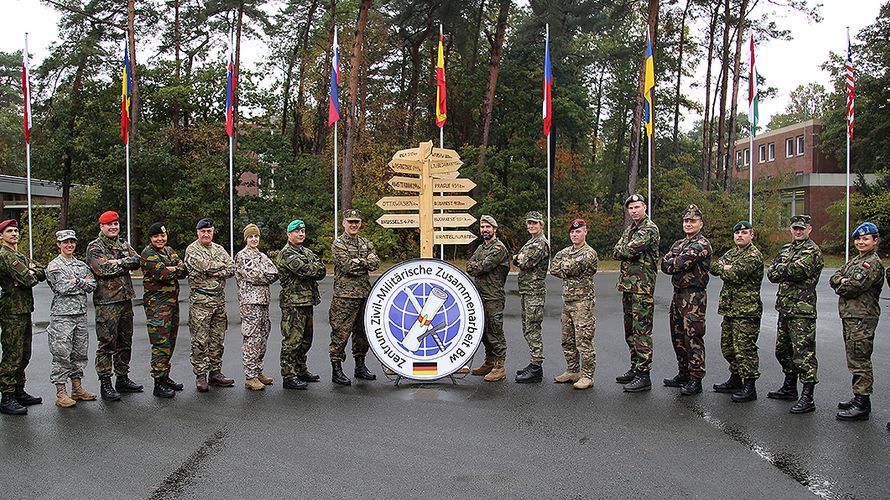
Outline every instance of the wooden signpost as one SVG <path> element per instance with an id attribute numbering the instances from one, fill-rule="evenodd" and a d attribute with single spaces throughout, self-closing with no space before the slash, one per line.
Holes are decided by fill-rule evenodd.
<path id="1" fill-rule="evenodd" d="M 418 194 L 401 196 L 386 196 L 377 201 L 377 206 L 386 211 L 418 211 L 414 213 L 395 213 L 382 215 L 377 221 L 381 226 L 389 228 L 420 228 L 420 258 L 433 258 L 433 246 L 439 244 L 466 244 L 475 240 L 477 235 L 465 230 L 450 231 L 442 229 L 467 227 L 476 222 L 476 218 L 466 213 L 442 212 L 469 209 L 477 203 L 467 195 L 447 195 L 443 193 L 467 193 L 477 185 L 471 180 L 458 178 L 460 168 L 463 164 L 457 152 L 451 149 L 435 148 L 431 142 L 419 143 L 419 147 L 402 150 L 395 153 L 388 165 L 395 174 L 403 174 L 394 176 L 387 182 L 394 190 Z"/>

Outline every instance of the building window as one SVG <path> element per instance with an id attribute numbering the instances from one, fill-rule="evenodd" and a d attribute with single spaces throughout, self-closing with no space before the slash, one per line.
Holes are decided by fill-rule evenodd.
<path id="1" fill-rule="evenodd" d="M 769 143 L 767 147 L 768 153 L 768 161 L 774 161 L 775 159 L 775 143 Z"/>
<path id="2" fill-rule="evenodd" d="M 743 166 L 744 154 L 742 150 L 738 150 L 737 152 L 736 150 L 736 166 L 737 170 L 741 170 Z"/>
<path id="3" fill-rule="evenodd" d="M 744 163 L 746 166 L 750 166 L 751 162 L 751 152 L 749 149 L 745 149 L 744 152 Z"/>
<path id="4" fill-rule="evenodd" d="M 789 158 L 794 156 L 794 140 L 793 138 L 790 138 L 786 139 L 785 143 L 786 155 L 785 153 L 786 158 Z"/>
<path id="5" fill-rule="evenodd" d="M 799 135 L 801 136 L 797 136 L 796 140 L 797 146 L 797 155 L 803 155 L 804 153 L 805 140 L 803 135 Z"/>
<path id="6" fill-rule="evenodd" d="M 766 160 L 766 146 L 761 144 L 758 148 L 758 155 L 759 163 L 764 163 Z"/>
<path id="7" fill-rule="evenodd" d="M 782 219 L 782 225 L 787 226 L 790 222 L 790 217 L 801 214 L 805 214 L 805 204 L 806 198 L 804 190 L 789 190 L 782 192 L 782 202 L 783 206 Z"/>

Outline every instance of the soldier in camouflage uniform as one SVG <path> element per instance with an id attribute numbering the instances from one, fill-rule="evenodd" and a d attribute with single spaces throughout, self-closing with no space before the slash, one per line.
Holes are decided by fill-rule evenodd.
<path id="1" fill-rule="evenodd" d="M 530 353 L 530 362 L 528 366 L 517 372 L 516 383 L 538 383 L 542 381 L 543 375 L 542 365 L 544 354 L 541 326 L 543 321 L 546 289 L 545 280 L 550 260 L 549 242 L 543 233 L 543 215 L 537 211 L 531 211 L 526 214 L 527 229 L 531 237 L 513 258 L 513 264 L 519 268 L 518 285 L 521 302 L 523 334 L 528 344 Z"/>
<path id="2" fill-rule="evenodd" d="M 77 400 L 91 401 L 96 399 L 96 395 L 88 392 L 82 387 L 83 368 L 86 366 L 89 337 L 87 329 L 87 294 L 93 292 L 97 286 L 96 281 L 87 265 L 73 255 L 77 242 L 75 231 L 71 230 L 56 231 L 56 239 L 60 254 L 47 265 L 46 272 L 47 281 L 54 294 L 50 310 L 50 321 L 46 331 L 50 350 L 53 357 L 50 378 L 56 389 L 56 406 L 69 407 L 75 406 Z M 66 385 L 70 377 L 72 384 L 71 396 L 67 394 Z"/>
<path id="3" fill-rule="evenodd" d="M 468 274 L 474 278 L 474 282 L 481 296 L 485 317 L 485 325 L 482 339 L 485 350 L 485 362 L 471 371 L 473 375 L 484 375 L 484 381 L 499 381 L 507 378 L 504 366 L 507 348 L 503 327 L 503 312 L 505 305 L 505 283 L 510 267 L 510 255 L 506 246 L 496 235 L 498 224 L 491 215 L 483 215 L 480 219 L 480 231 L 483 241 L 467 262 L 466 269 Z"/>
<path id="4" fill-rule="evenodd" d="M 651 389 L 650 372 L 652 360 L 652 330 L 654 311 L 654 291 L 656 280 L 660 235 L 658 227 L 646 214 L 647 208 L 645 198 L 637 193 L 627 198 L 624 205 L 632 221 L 614 247 L 613 257 L 621 262 L 617 288 L 623 295 L 623 302 L 625 339 L 630 351 L 631 367 L 626 373 L 616 378 L 616 382 L 626 384 L 623 389 L 627 392 L 639 392 Z"/>
<path id="5" fill-rule="evenodd" d="M 809 215 L 797 215 L 791 217 L 790 230 L 794 242 L 784 245 L 768 269 L 767 276 L 770 281 L 778 284 L 776 308 L 779 313 L 777 331 L 776 356 L 785 374 L 785 380 L 782 388 L 767 394 L 770 399 L 797 400 L 797 380 L 799 375 L 803 388 L 800 397 L 789 411 L 795 414 L 815 411 L 814 388 L 817 381 L 816 336 L 816 287 L 824 265 L 821 250 L 809 237 L 812 230 Z"/>
<path id="6" fill-rule="evenodd" d="M 118 213 L 106 210 L 98 219 L 100 230 L 99 236 L 87 245 L 86 261 L 97 281 L 97 287 L 92 295 L 95 307 L 98 347 L 96 357 L 96 369 L 100 382 L 100 392 L 103 400 L 116 401 L 120 399 L 120 392 L 141 392 L 144 388 L 128 378 L 133 332 L 133 312 L 131 299 L 135 297 L 130 272 L 141 267 L 140 257 L 126 241 L 119 238 L 120 226 Z M 109 380 L 113 372 L 116 377 L 114 387 Z"/>
<path id="7" fill-rule="evenodd" d="M 27 406 L 42 403 L 42 398 L 32 396 L 25 391 L 25 372 L 31 356 L 32 329 L 31 314 L 34 308 L 32 288 L 40 281 L 45 280 L 45 272 L 42 266 L 17 251 L 19 234 L 16 220 L 8 219 L 0 222 L 0 284 L 0 346 L 2 353 L 0 364 L 0 413 L 22 415 L 27 413 Z"/>
<path id="8" fill-rule="evenodd" d="M 333 242 L 332 251 L 334 263 L 334 277 L 333 296 L 329 312 L 329 321 L 331 328 L 331 337 L 329 352 L 332 365 L 332 382 L 342 385 L 350 385 L 352 381 L 342 372 L 342 363 L 345 359 L 345 348 L 349 338 L 352 337 L 352 355 L 355 360 L 354 376 L 358 379 L 375 380 L 376 376 L 368 370 L 365 360 L 369 347 L 363 320 L 363 312 L 371 286 L 368 271 L 374 271 L 381 265 L 372 241 L 357 235 L 362 223 L 360 211 L 356 209 L 348 209 L 343 212 L 343 224 L 344 232 Z"/>
<path id="9" fill-rule="evenodd" d="M 873 374 L 871 358 L 875 331 L 880 315 L 880 306 L 879 301 L 884 279 L 884 268 L 877 253 L 877 247 L 880 241 L 878 229 L 874 223 L 864 222 L 852 234 L 859 255 L 852 258 L 832 275 L 830 285 L 838 296 L 838 307 L 843 326 L 843 334 L 848 368 L 852 375 L 853 399 L 837 404 L 840 410 L 835 417 L 840 420 L 868 420 L 871 408 L 870 399 L 873 383 Z"/>
<path id="10" fill-rule="evenodd" d="M 573 387 L 581 390 L 593 387 L 596 362 L 596 354 L 594 342 L 596 319 L 594 312 L 595 302 L 595 295 L 593 278 L 597 271 L 598 259 L 597 253 L 586 243 L 587 225 L 583 219 L 575 219 L 569 225 L 570 237 L 572 245 L 558 252 L 552 261 L 551 274 L 563 280 L 563 309 L 561 317 L 562 329 L 562 345 L 567 366 L 565 371 L 553 380 L 558 383 L 574 382 Z"/>
<path id="11" fill-rule="evenodd" d="M 173 397 L 176 391 L 181 391 L 184 387 L 170 378 L 171 362 L 176 343 L 180 318 L 178 301 L 180 288 L 179 280 L 187 277 L 188 273 L 184 263 L 173 249 L 167 245 L 168 237 L 166 227 L 158 221 L 150 226 L 148 232 L 150 244 L 145 247 L 140 255 L 144 289 L 143 304 L 146 317 L 146 326 L 151 347 L 151 374 L 154 381 L 153 394 L 158 397 L 167 398 Z"/>
<path id="12" fill-rule="evenodd" d="M 234 385 L 234 380 L 224 375 L 221 370 L 227 321 L 225 305 L 225 281 L 235 275 L 234 263 L 224 248 L 212 241 L 214 234 L 213 219 L 203 217 L 196 225 L 197 239 L 188 246 L 185 252 L 184 261 L 188 270 L 188 278 L 190 289 L 189 327 L 191 335 L 191 361 L 196 378 L 196 387 L 199 392 L 206 392 L 210 385 L 221 387 L 230 387 Z"/>
<path id="13" fill-rule="evenodd" d="M 723 316 L 721 339 L 721 351 L 730 367 L 730 378 L 722 384 L 714 384 L 713 389 L 719 393 L 731 393 L 733 402 L 746 402 L 756 400 L 756 380 L 760 377 L 757 341 L 759 336 L 762 312 L 763 308 L 760 293 L 764 272 L 763 255 L 753 243 L 754 233 L 752 225 L 747 221 L 739 221 L 733 228 L 733 235 L 735 246 L 718 259 L 712 262 L 710 269 L 711 274 L 720 277 L 724 283 L 720 295 L 718 313 Z"/>
<path id="14" fill-rule="evenodd" d="M 307 389 L 307 382 L 317 382 L 320 376 L 310 373 L 307 366 L 307 352 L 311 348 L 313 337 L 313 307 L 321 302 L 317 282 L 326 276 L 326 266 L 313 251 L 303 245 L 306 237 L 306 226 L 302 220 L 297 219 L 290 222 L 287 228 L 287 243 L 281 250 L 276 258 L 275 263 L 279 271 L 281 281 L 280 304 L 282 315 L 281 323 L 282 341 L 280 364 L 284 387 L 288 389 Z"/>
<path id="15" fill-rule="evenodd" d="M 710 278 L 708 272 L 713 252 L 709 240 L 702 234 L 703 220 L 701 211 L 696 205 L 690 204 L 684 213 L 682 222 L 685 238 L 676 241 L 662 260 L 661 268 L 664 273 L 671 275 L 674 292 L 670 308 L 670 325 L 672 341 L 678 364 L 678 375 L 669 379 L 664 379 L 663 384 L 668 387 L 680 387 L 681 395 L 694 395 L 702 392 L 701 381 L 705 374 L 705 350 L 704 341 L 707 304 L 707 285 Z"/>
<path id="16" fill-rule="evenodd" d="M 271 378 L 263 374 L 263 362 L 271 325 L 269 315 L 270 293 L 270 285 L 278 280 L 278 272 L 271 259 L 259 250 L 260 234 L 259 228 L 254 224 L 248 224 L 244 229 L 243 234 L 246 246 L 236 254 L 235 263 L 243 341 L 242 350 L 242 362 L 245 375 L 245 388 L 256 391 L 262 390 L 273 382 Z"/>

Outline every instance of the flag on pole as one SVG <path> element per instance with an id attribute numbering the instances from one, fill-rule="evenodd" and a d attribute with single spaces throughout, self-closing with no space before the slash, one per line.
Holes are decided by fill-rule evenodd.
<path id="1" fill-rule="evenodd" d="M 22 83 L 24 102 L 24 131 L 26 143 L 30 144 L 30 133 L 32 124 L 31 119 L 31 105 L 29 81 L 29 61 L 28 52 L 27 35 L 26 33 L 25 42 L 25 47 L 23 52 L 22 73 Z"/>
<path id="2" fill-rule="evenodd" d="M 233 137 L 234 115 L 234 100 L 237 82 L 237 78 L 234 60 L 234 47 L 230 34 L 229 45 L 229 58 L 227 66 L 226 108 L 226 130 L 229 137 Z"/>
<path id="3" fill-rule="evenodd" d="M 644 101 L 643 118 L 648 139 L 652 137 L 653 131 L 654 113 L 653 102 L 655 82 L 654 67 L 654 62 L 651 38 L 647 25 L 647 46 L 645 58 L 644 93 Z"/>
<path id="4" fill-rule="evenodd" d="M 544 75 L 543 76 L 543 105 L 542 109 L 543 117 L 544 135 L 549 137 L 552 121 L 552 73 L 549 46 L 549 24 L 545 37 Z"/>
<path id="5" fill-rule="evenodd" d="M 851 140 L 853 139 L 854 119 L 854 96 L 855 92 L 853 67 L 851 45 L 848 33 L 848 56 L 845 69 L 846 70 L 845 83 L 847 100 L 846 105 L 847 123 L 848 135 Z"/>
<path id="6" fill-rule="evenodd" d="M 332 66 L 330 88 L 330 95 L 329 108 L 328 125 L 330 126 L 340 120 L 339 88 L 338 90 L 340 79 L 339 56 L 339 45 L 336 31 L 335 30 L 332 52 Z"/>
<path id="7" fill-rule="evenodd" d="M 121 113 L 121 139 L 126 144 L 128 143 L 130 115 L 130 98 L 132 91 L 132 79 L 127 38 L 124 45 L 124 56 L 122 66 L 122 90 Z"/>
<path id="8" fill-rule="evenodd" d="M 436 73 L 437 99 L 436 100 L 436 125 L 440 128 L 444 127 L 447 117 L 446 92 L 443 41 L 443 35 L 440 28 L 440 36 L 438 44 L 438 51 Z"/>
<path id="9" fill-rule="evenodd" d="M 750 64 L 749 87 L 749 101 L 748 116 L 750 127 L 750 131 L 751 137 L 756 136 L 757 127 L 759 115 L 759 97 L 757 85 L 757 80 L 758 74 L 756 69 L 754 43 L 753 34 L 750 39 Z"/>

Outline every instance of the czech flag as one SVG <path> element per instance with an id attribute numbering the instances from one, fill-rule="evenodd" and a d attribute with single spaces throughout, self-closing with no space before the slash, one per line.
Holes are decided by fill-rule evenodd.
<path id="1" fill-rule="evenodd" d="M 329 111 L 328 122 L 329 127 L 339 121 L 341 117 L 340 113 L 339 96 L 338 88 L 340 80 L 339 57 L 339 47 L 337 34 L 335 30 L 332 52 L 332 65 L 330 89 Z"/>
<path id="2" fill-rule="evenodd" d="M 552 121 L 552 74 L 549 47 L 549 24 L 545 37 L 545 53 L 544 66 L 543 89 L 543 124 L 545 137 L 549 137 Z"/>
<path id="3" fill-rule="evenodd" d="M 30 87 L 29 86 L 29 63 L 28 52 L 27 35 L 26 33 L 25 42 L 25 47 L 23 52 L 22 73 L 22 84 L 24 100 L 24 131 L 26 143 L 30 144 L 31 118 Z"/>
<path id="4" fill-rule="evenodd" d="M 436 98 L 436 125 L 441 129 L 444 125 L 447 118 L 446 89 L 443 44 L 443 35 L 440 27 L 440 36 L 438 46 L 438 52 L 436 72 L 437 100 Z"/>
<path id="5" fill-rule="evenodd" d="M 645 59 L 644 96 L 644 104 L 643 117 L 647 135 L 648 138 L 652 138 L 654 119 L 654 113 L 653 102 L 655 82 L 654 69 L 654 60 L 653 56 L 651 38 L 648 26 L 647 28 L 647 47 Z"/>
<path id="6" fill-rule="evenodd" d="M 234 100 L 237 82 L 237 78 L 234 60 L 234 53 L 233 44 L 230 35 L 229 52 L 229 58 L 227 66 L 226 110 L 226 129 L 229 137 L 233 137 L 234 107 Z"/>
<path id="7" fill-rule="evenodd" d="M 130 115 L 130 98 L 132 91 L 132 79 L 128 46 L 128 38 L 124 45 L 124 56 L 122 66 L 122 89 L 121 112 L 121 138 L 125 145 L 128 143 Z"/>

